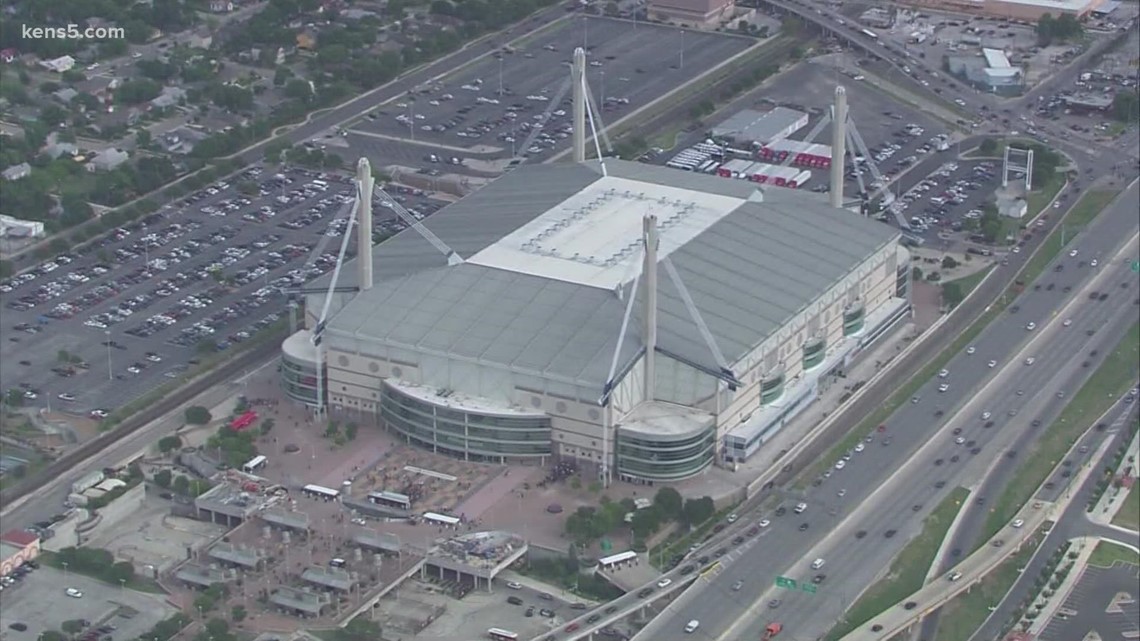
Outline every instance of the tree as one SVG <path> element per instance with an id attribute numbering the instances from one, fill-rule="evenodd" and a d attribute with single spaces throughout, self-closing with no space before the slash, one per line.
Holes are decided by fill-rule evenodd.
<path id="1" fill-rule="evenodd" d="M 954 268 L 959 264 L 953 257 L 949 256 L 945 256 L 941 262 L 941 267 L 945 270 Z"/>
<path id="2" fill-rule="evenodd" d="M 183 475 L 177 475 L 171 484 L 171 488 L 177 493 L 184 496 L 189 495 L 189 479 Z"/>
<path id="3" fill-rule="evenodd" d="M 61 629 L 65 632 L 71 634 L 76 634 L 84 628 L 84 621 L 80 619 L 65 620 L 61 625 Z"/>
<path id="4" fill-rule="evenodd" d="M 22 406 L 25 398 L 23 390 L 18 388 L 12 388 L 5 394 L 5 402 L 10 407 L 17 408 Z"/>
<path id="5" fill-rule="evenodd" d="M 637 540 L 644 540 L 651 536 L 660 526 L 662 519 L 662 515 L 656 505 L 648 508 L 635 511 L 630 525 Z"/>
<path id="6" fill-rule="evenodd" d="M 247 614 L 245 607 L 240 605 L 236 605 L 231 608 L 231 618 L 236 622 L 241 622 L 246 618 Z"/>
<path id="7" fill-rule="evenodd" d="M 683 499 L 679 492 L 675 489 L 670 487 L 662 487 L 656 492 L 653 505 L 664 519 L 675 520 L 680 519 L 683 514 Z"/>
<path id="8" fill-rule="evenodd" d="M 684 521 L 691 526 L 696 526 L 712 517 L 715 513 L 715 505 L 711 497 L 706 496 L 698 499 L 690 499 L 685 502 L 683 510 Z"/>
<path id="9" fill-rule="evenodd" d="M 355 439 L 358 433 L 358 425 L 353 422 L 348 422 L 345 427 L 345 436 L 347 440 L 351 441 Z"/>
<path id="10" fill-rule="evenodd" d="M 160 487 L 169 489 L 171 486 L 173 478 L 172 472 L 168 469 L 162 469 L 155 473 L 153 479 L 154 483 Z"/>
<path id="11" fill-rule="evenodd" d="M 140 148 L 147 148 L 152 142 L 152 135 L 148 129 L 140 129 L 136 134 L 136 145 Z"/>
<path id="12" fill-rule="evenodd" d="M 190 424 L 203 425 L 207 424 L 212 420 L 212 416 L 210 412 L 207 408 L 200 406 L 191 406 L 186 409 L 184 413 L 186 423 Z"/>
<path id="13" fill-rule="evenodd" d="M 158 443 L 158 446 L 161 452 L 165 454 L 181 448 L 183 444 L 182 439 L 176 435 L 171 435 L 161 438 Z"/>

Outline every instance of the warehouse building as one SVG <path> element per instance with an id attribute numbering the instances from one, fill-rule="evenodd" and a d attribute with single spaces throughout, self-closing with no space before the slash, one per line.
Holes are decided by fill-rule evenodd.
<path id="1" fill-rule="evenodd" d="M 608 160 L 605 171 L 593 163 L 523 166 L 437 213 L 424 223 L 438 243 L 407 229 L 375 248 L 373 287 L 363 265 L 341 269 L 340 290 L 365 282 L 362 292 L 333 293 L 317 347 L 310 336 L 327 296 L 308 294 L 305 329 L 283 343 L 282 383 L 293 398 L 312 405 L 322 389 L 332 412 L 381 425 L 410 444 L 475 462 L 574 462 L 588 474 L 646 483 L 681 480 L 715 465 L 746 459 L 817 395 L 819 385 L 909 314 L 909 259 L 892 227 L 830 207 L 824 196 L 619 160 Z M 310 291 L 325 291 L 331 275 L 312 282 Z"/>
<path id="2" fill-rule="evenodd" d="M 795 110 L 782 107 L 777 107 L 769 111 L 742 110 L 712 129 L 710 133 L 714 139 L 745 149 L 753 147 L 758 148 L 767 143 L 786 138 L 807 126 L 808 122 L 808 114 Z"/>
<path id="3" fill-rule="evenodd" d="M 1108 4 L 1108 0 L 905 0 L 901 4 L 933 10 L 965 13 L 1026 22 L 1035 24 L 1045 13 L 1056 17 L 1067 14 L 1081 20 Z"/>
<path id="4" fill-rule="evenodd" d="M 649 0 L 647 13 L 650 20 L 697 28 L 714 28 L 723 22 L 732 18 L 735 8 L 735 0 Z"/>

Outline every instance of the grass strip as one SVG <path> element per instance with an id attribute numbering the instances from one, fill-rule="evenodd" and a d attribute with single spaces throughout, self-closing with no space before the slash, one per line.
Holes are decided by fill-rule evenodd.
<path id="1" fill-rule="evenodd" d="M 1056 196 L 1066 182 L 1064 174 L 1060 172 L 1056 172 L 1046 183 L 1042 188 L 1029 192 L 1027 199 L 1027 208 L 1029 216 L 1037 216 Z"/>
<path id="2" fill-rule="evenodd" d="M 80 574 L 99 581 L 118 589 L 122 588 L 154 594 L 166 594 L 165 590 L 155 581 L 140 574 L 134 574 L 124 585 L 114 582 L 96 572 L 90 571 L 84 568 L 78 568 L 71 566 L 64 568 L 57 553 L 44 550 L 36 557 L 37 561 L 53 568 L 62 570 L 66 573 Z"/>
<path id="3" fill-rule="evenodd" d="M 1089 565 L 1105 568 L 1111 567 L 1118 562 L 1124 564 L 1140 565 L 1140 554 L 1130 549 L 1113 542 L 1107 541 L 1100 541 L 1088 559 Z"/>
<path id="4" fill-rule="evenodd" d="M 1045 538 L 1045 524 L 1022 546 L 1019 551 L 1002 562 L 969 590 L 954 598 L 942 607 L 937 631 L 933 638 L 939 641 L 968 641 L 986 621 L 990 614 L 990 608 L 996 607 L 1010 590 Z"/>
<path id="5" fill-rule="evenodd" d="M 1065 225 L 1082 228 L 1090 224 L 1097 215 L 1112 202 L 1119 193 L 1118 189 L 1099 189 L 1086 192 L 1065 219 Z"/>
<path id="6" fill-rule="evenodd" d="M 899 603 L 922 587 L 936 555 L 960 509 L 966 502 L 970 493 L 966 488 L 959 487 L 953 490 L 925 520 L 922 532 L 902 549 L 892 563 L 888 575 L 867 589 L 857 601 L 848 609 L 840 623 L 824 637 L 829 641 L 837 641 L 876 616 Z"/>
<path id="7" fill-rule="evenodd" d="M 1140 485 L 1134 485 L 1127 495 L 1123 504 L 1113 519 L 1112 524 L 1134 530 L 1140 530 Z"/>
<path id="8" fill-rule="evenodd" d="M 897 389 L 879 408 L 860 423 L 812 467 L 807 468 L 796 485 L 802 489 L 862 440 L 863 436 L 885 421 L 958 353 L 971 343 L 1006 307 L 1020 292 L 1019 286 L 1015 283 L 964 332 L 904 385 Z M 1066 244 L 1075 237 L 1075 233 L 1063 234 L 1055 227 L 1042 245 L 1018 275 L 1016 281 L 1022 283 L 1031 283 L 1041 275 Z M 1094 208 L 1095 203 L 1107 203 L 1103 196 L 1091 196 L 1098 192 L 1088 192 L 1075 207 L 1067 213 L 1063 221 L 1067 226 L 1070 217 L 1075 215 L 1086 224 L 1104 209 L 1104 205 Z M 1111 190 L 1100 190 L 1115 196 L 1118 192 Z"/>
<path id="9" fill-rule="evenodd" d="M 1013 477 L 992 505 L 976 547 L 980 547 L 1009 522 L 1020 509 L 1028 502 L 1080 436 L 1086 431 L 1091 424 L 1114 404 L 1120 396 L 1132 386 L 1140 356 L 1140 322 L 1133 325 L 1101 365 L 1069 402 L 1059 416 L 1036 441 L 1031 451 L 1020 459 L 1026 462 L 1019 466 Z"/>

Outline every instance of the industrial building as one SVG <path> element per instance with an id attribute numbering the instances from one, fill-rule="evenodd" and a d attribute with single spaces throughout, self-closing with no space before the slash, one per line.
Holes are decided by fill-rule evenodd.
<path id="1" fill-rule="evenodd" d="M 521 166 L 375 248 L 371 247 L 371 197 L 358 200 L 358 253 L 351 263 L 305 287 L 305 327 L 282 343 L 282 384 L 289 397 L 313 407 L 379 425 L 409 444 L 474 462 L 570 462 L 608 484 L 614 477 L 637 483 L 675 481 L 697 475 L 710 466 L 746 460 L 816 397 L 822 385 L 909 314 L 909 258 L 896 229 L 842 209 L 843 160 L 839 157 L 831 171 L 832 191 L 826 196 L 622 160 L 585 161 L 584 93 L 575 91 L 574 163 Z M 362 159 L 357 176 L 360 194 L 373 193 L 370 166 Z M 837 89 L 837 122 L 846 123 L 845 94 Z M 584 52 L 578 50 L 573 77 L 583 86 Z M 845 125 L 832 128 L 841 142 Z"/>
<path id="2" fill-rule="evenodd" d="M 1030 23 L 1036 23 L 1045 13 L 1056 17 L 1067 14 L 1080 19 L 1095 13 L 1108 3 L 1106 0 L 903 0 L 901 4 L 933 10 L 955 12 L 986 16 Z"/>
<path id="3" fill-rule="evenodd" d="M 727 162 L 719 167 L 716 171 L 718 176 L 729 178 L 743 179 L 762 184 L 766 184 L 795 189 L 804 185 L 810 180 L 812 172 L 795 167 L 773 165 L 765 163 L 759 163 L 743 159 L 736 159 Z"/>
<path id="4" fill-rule="evenodd" d="M 713 138 L 743 148 L 758 147 L 774 141 L 786 138 L 807 126 L 809 119 L 807 113 L 782 107 L 777 107 L 769 111 L 763 112 L 748 109 L 740 111 L 712 129 L 710 133 Z"/>
<path id="5" fill-rule="evenodd" d="M 37 221 L 28 221 L 14 218 L 4 215 L 0 215 L 0 237 L 15 238 L 40 238 L 44 237 L 45 233 L 44 223 Z"/>
<path id="6" fill-rule="evenodd" d="M 8 576 L 26 562 L 36 559 L 40 552 L 40 538 L 31 532 L 20 530 L 12 530 L 0 535 L 0 576 Z"/>
<path id="7" fill-rule="evenodd" d="M 732 18 L 735 8 L 735 0 L 649 0 L 647 13 L 650 20 L 697 28 L 714 28 L 723 22 Z"/>

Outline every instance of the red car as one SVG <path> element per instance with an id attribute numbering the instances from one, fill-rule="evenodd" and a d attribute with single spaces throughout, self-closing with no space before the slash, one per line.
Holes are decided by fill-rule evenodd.
<path id="1" fill-rule="evenodd" d="M 564 630 L 566 632 L 572 632 L 576 631 L 580 627 L 577 622 L 573 622 L 566 626 Z"/>

